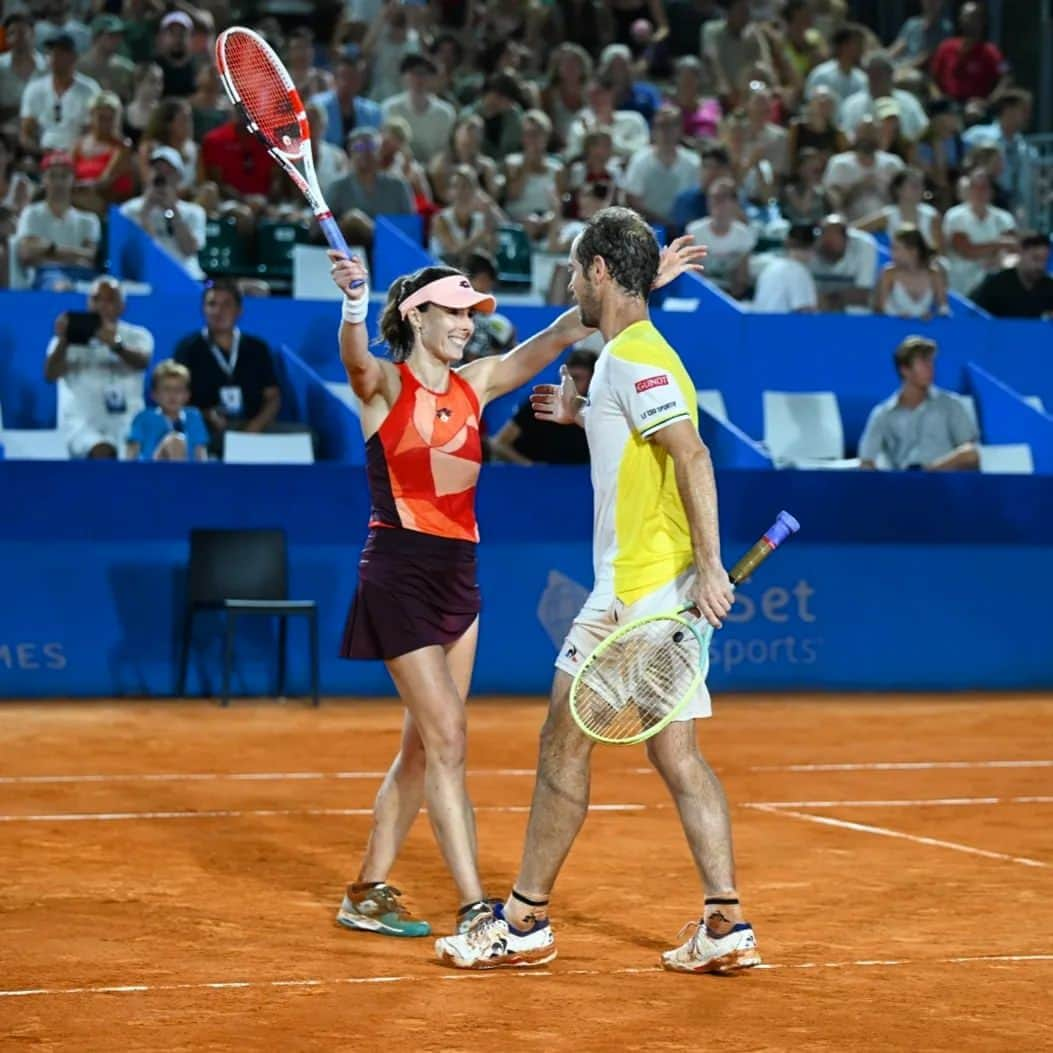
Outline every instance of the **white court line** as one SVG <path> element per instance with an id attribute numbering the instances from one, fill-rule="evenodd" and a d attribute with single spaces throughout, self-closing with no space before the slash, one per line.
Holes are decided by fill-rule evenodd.
<path id="1" fill-rule="evenodd" d="M 973 797 L 917 799 L 872 799 L 850 800 L 814 800 L 746 802 L 745 807 L 776 809 L 783 808 L 895 807 L 962 806 L 1006 804 L 1046 804 L 1053 803 L 1053 796 L 1016 796 L 1012 797 Z"/>
<path id="2" fill-rule="evenodd" d="M 128 812 L 28 814 L 0 814 L 0 822 L 12 823 L 23 822 L 104 822 L 148 820 L 197 819 L 251 817 L 317 816 L 351 817 L 356 816 L 373 816 L 373 807 L 365 808 L 315 808 L 212 810 L 187 810 Z M 640 803 L 608 803 L 589 805 L 589 812 L 632 812 L 671 807 L 670 804 L 647 805 Z M 531 806 L 489 806 L 475 806 L 475 812 L 529 813 Z"/>
<path id="3" fill-rule="evenodd" d="M 205 983 L 139 984 L 61 988 L 33 988 L 0 990 L 0 998 L 93 994 L 133 994 L 158 992 L 263 989 L 404 983 L 420 983 L 435 980 L 451 982 L 492 978 L 494 973 L 466 972 L 457 974 L 442 973 L 437 969 L 430 974 L 320 979 L 315 978 L 262 981 L 229 981 Z M 754 968 L 760 971 L 922 966 L 957 964 L 991 964 L 1053 961 L 1053 954 L 964 956 L 935 959 L 901 959 L 762 964 Z M 664 976 L 664 970 L 657 966 L 601 970 L 582 969 L 558 970 L 517 970 L 504 973 L 507 977 L 526 977 L 613 976 L 651 974 Z"/>
<path id="4" fill-rule="evenodd" d="M 910 834 L 884 827 L 858 823 L 825 816 L 818 816 L 783 808 L 760 804 L 746 806 L 772 814 L 786 816 L 818 824 L 910 841 L 915 843 L 944 848 L 960 852 L 1003 861 L 1008 861 L 1031 867 L 1053 869 L 1053 864 L 1024 857 L 1020 857 L 978 848 L 954 842 Z"/>
<path id="5" fill-rule="evenodd" d="M 347 771 L 210 772 L 194 773 L 118 773 L 50 774 L 0 776 L 0 785 L 31 784 L 152 782 L 287 781 L 360 780 L 383 778 L 387 771 Z M 870 771 L 892 771 L 994 769 L 1020 769 L 1053 767 L 1053 760 L 940 761 L 843 763 L 750 766 L 748 772 L 792 773 Z M 531 778 L 537 774 L 535 768 L 473 769 L 466 774 L 472 777 L 490 777 Z M 614 769 L 603 774 L 624 775 L 654 775 L 654 769 L 650 767 Z"/>
<path id="6" fill-rule="evenodd" d="M 332 772 L 310 771 L 302 772 L 269 772 L 161 773 L 68 774 L 7 776 L 0 776 L 0 784 L 33 784 L 137 782 L 290 781 L 382 779 L 387 771 L 336 771 Z M 536 773 L 536 768 L 526 769 L 487 769 L 468 771 L 468 776 L 533 777 Z M 653 769 L 628 769 L 628 773 L 639 773 Z"/>
<path id="7" fill-rule="evenodd" d="M 750 772 L 794 772 L 798 773 L 817 772 L 883 771 L 951 770 L 1019 768 L 1042 768 L 1053 767 L 1053 760 L 1047 759 L 1030 760 L 949 761 L 834 763 L 775 765 L 755 766 L 750 768 Z"/>

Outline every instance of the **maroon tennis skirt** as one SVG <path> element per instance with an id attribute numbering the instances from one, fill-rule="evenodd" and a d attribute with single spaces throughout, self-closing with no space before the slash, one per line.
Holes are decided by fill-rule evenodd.
<path id="1" fill-rule="evenodd" d="M 391 659 L 429 645 L 449 645 L 461 637 L 480 613 L 481 602 L 477 579 L 476 543 L 397 528 L 376 528 L 370 531 L 360 559 L 358 585 L 345 625 L 340 655 L 349 659 Z"/>

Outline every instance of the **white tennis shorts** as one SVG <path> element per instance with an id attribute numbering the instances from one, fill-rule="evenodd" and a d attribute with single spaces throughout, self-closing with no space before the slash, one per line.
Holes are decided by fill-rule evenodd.
<path id="1" fill-rule="evenodd" d="M 557 668 L 573 677 L 590 654 L 612 632 L 634 619 L 674 611 L 691 602 L 691 592 L 695 579 L 695 572 L 691 568 L 673 581 L 629 605 L 616 599 L 606 608 L 583 607 L 575 619 L 561 647 L 555 662 Z M 694 696 L 675 719 L 681 721 L 711 717 L 711 697 L 704 679 L 700 683 Z"/>

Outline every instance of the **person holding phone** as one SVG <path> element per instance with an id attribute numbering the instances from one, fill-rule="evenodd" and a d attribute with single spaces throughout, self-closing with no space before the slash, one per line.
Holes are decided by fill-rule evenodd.
<path id="1" fill-rule="evenodd" d="M 49 344 L 44 370 L 46 380 L 58 384 L 58 425 L 66 439 L 72 458 L 116 459 L 133 418 L 143 407 L 143 376 L 153 354 L 154 339 L 147 329 L 121 320 L 125 302 L 119 283 L 111 276 L 101 276 L 93 283 L 88 299 L 88 312 L 62 312 L 55 321 L 53 338 Z"/>
<path id="2" fill-rule="evenodd" d="M 121 213 L 145 230 L 161 247 L 178 261 L 192 278 L 202 281 L 205 276 L 198 259 L 198 253 L 205 243 L 207 218 L 204 208 L 196 203 L 182 200 L 179 196 L 179 188 L 184 169 L 182 159 L 176 149 L 170 146 L 160 145 L 154 147 L 149 156 L 150 178 L 144 188 L 144 193 L 121 206 Z"/>

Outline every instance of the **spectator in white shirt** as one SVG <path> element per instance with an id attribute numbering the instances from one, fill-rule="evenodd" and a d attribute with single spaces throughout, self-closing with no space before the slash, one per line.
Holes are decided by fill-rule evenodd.
<path id="1" fill-rule="evenodd" d="M 528 110 L 524 115 L 522 123 L 522 152 L 509 155 L 504 163 L 505 195 L 504 207 L 508 217 L 523 226 L 532 241 L 538 241 L 546 236 L 555 217 L 556 208 L 566 189 L 566 174 L 563 162 L 546 152 L 548 143 L 552 135 L 552 124 L 547 114 L 540 110 Z"/>
<path id="2" fill-rule="evenodd" d="M 380 103 L 399 92 L 401 64 L 408 55 L 420 53 L 423 49 L 421 39 L 417 29 L 410 23 L 411 17 L 418 14 L 420 8 L 403 4 L 388 3 L 374 21 L 362 42 L 362 49 L 370 66 L 369 97 Z"/>
<path id="3" fill-rule="evenodd" d="M 701 175 L 701 163 L 698 153 L 680 145 L 681 121 L 679 110 L 672 106 L 664 105 L 656 112 L 652 132 L 653 144 L 635 153 L 630 160 L 622 182 L 628 204 L 652 224 L 669 224 L 672 218 L 674 204 L 679 194 L 697 185 Z"/>
<path id="4" fill-rule="evenodd" d="M 879 99 L 893 98 L 899 106 L 900 125 L 903 135 L 912 142 L 919 140 L 928 128 L 928 118 L 921 103 L 913 93 L 893 86 L 894 65 L 885 52 L 874 52 L 866 60 L 867 87 L 846 99 L 840 110 L 840 125 L 849 136 L 855 131 L 863 117 L 876 114 L 876 104 Z"/>
<path id="5" fill-rule="evenodd" d="M 5 15 L 3 25 L 8 51 L 0 55 L 0 123 L 5 123 L 18 115 L 24 89 L 30 80 L 47 72 L 47 64 L 43 56 L 35 49 L 31 16 L 23 11 L 16 11 Z"/>
<path id="6" fill-rule="evenodd" d="M 852 224 L 854 228 L 874 233 L 884 233 L 891 237 L 901 226 L 910 225 L 920 232 L 931 249 L 938 255 L 943 252 L 942 218 L 938 210 L 924 201 L 925 187 L 924 173 L 916 167 L 908 166 L 895 174 L 888 185 L 892 203 L 882 207 L 879 211 Z"/>
<path id="7" fill-rule="evenodd" d="M 194 278 L 200 280 L 205 277 L 198 260 L 198 254 L 205 244 L 207 216 L 204 209 L 198 204 L 179 199 L 179 188 L 183 175 L 183 162 L 177 150 L 170 146 L 154 146 L 149 158 L 150 178 L 146 185 L 144 194 L 125 203 L 120 210 L 122 214 L 140 226 Z"/>
<path id="8" fill-rule="evenodd" d="M 949 315 L 947 300 L 947 279 L 942 267 L 937 263 L 931 246 L 916 227 L 904 224 L 895 230 L 892 240 L 892 262 L 883 269 L 876 291 L 875 302 L 875 313 L 892 316 L 929 319 L 938 314 Z"/>
<path id="9" fill-rule="evenodd" d="M 71 456 L 78 458 L 112 459 L 117 457 L 131 421 L 144 404 L 143 392 L 144 374 L 153 352 L 153 337 L 146 329 L 120 320 L 125 301 L 115 278 L 104 276 L 95 280 L 88 301 L 89 312 L 95 312 L 95 318 L 62 314 L 56 319 L 53 337 L 48 348 L 44 371 L 46 380 L 58 383 L 58 425 L 67 442 Z M 84 333 L 70 332 L 82 325 Z"/>
<path id="10" fill-rule="evenodd" d="M 879 132 L 872 117 L 867 116 L 861 120 L 856 130 L 855 143 L 852 149 L 834 156 L 829 162 L 824 177 L 824 186 L 836 208 L 850 220 L 859 220 L 876 212 L 890 202 L 889 187 L 892 177 L 904 167 L 903 161 L 896 156 L 879 149 Z"/>
<path id="11" fill-rule="evenodd" d="M 411 54 L 403 59 L 400 70 L 405 91 L 389 98 L 381 106 L 382 118 L 386 120 L 393 116 L 403 117 L 409 124 L 412 132 L 412 148 L 416 159 L 425 165 L 446 148 L 456 120 L 456 112 L 451 104 L 437 97 L 431 90 L 432 79 L 438 71 L 430 59 L 423 55 Z"/>
<path id="12" fill-rule="evenodd" d="M 768 86 L 761 81 L 753 81 L 749 84 L 744 108 L 748 119 L 746 126 L 745 145 L 755 161 L 765 160 L 769 163 L 776 178 L 780 181 L 789 174 L 788 144 L 788 132 L 770 120 L 773 109 L 773 96 Z"/>
<path id="13" fill-rule="evenodd" d="M 731 179 L 718 179 L 711 187 L 708 193 L 709 217 L 687 224 L 686 233 L 692 236 L 696 244 L 706 245 L 708 251 L 706 262 L 706 277 L 736 297 L 742 297 L 748 286 L 748 271 L 749 257 L 756 243 L 756 235 L 750 227 L 738 219 L 739 207 L 735 185 Z"/>
<path id="14" fill-rule="evenodd" d="M 841 103 L 857 92 L 864 91 L 867 86 L 867 78 L 860 66 L 866 36 L 860 27 L 853 25 L 846 25 L 835 31 L 832 41 L 834 57 L 816 66 L 807 77 L 804 96 L 809 99 L 819 85 L 827 86 Z"/>
<path id="15" fill-rule="evenodd" d="M 32 287 L 54 289 L 68 288 L 73 281 L 94 276 L 101 231 L 99 218 L 92 213 L 73 208 L 71 201 L 74 180 L 73 161 L 69 154 L 53 153 L 45 157 L 42 164 L 45 200 L 27 206 L 20 215 L 14 241 L 14 249 L 18 264 L 32 275 Z"/>
<path id="16" fill-rule="evenodd" d="M 944 218 L 943 228 L 951 289 L 966 296 L 989 274 L 1003 268 L 1005 255 L 1017 248 L 1016 223 L 1010 213 L 991 206 L 992 188 L 990 176 L 984 169 L 974 169 L 965 179 L 965 202 L 948 210 Z"/>
<path id="17" fill-rule="evenodd" d="M 815 228 L 809 223 L 793 225 L 788 232 L 785 244 L 786 256 L 770 258 L 757 277 L 752 309 L 753 313 L 815 313 L 818 307 L 818 295 L 814 279 L 809 268 L 815 240 Z"/>
<path id="18" fill-rule="evenodd" d="M 598 77 L 591 79 L 586 89 L 588 108 L 580 112 L 572 122 L 568 131 L 565 157 L 572 162 L 582 155 L 585 136 L 594 129 L 605 128 L 610 129 L 615 155 L 625 160 L 650 143 L 650 130 L 644 117 L 634 110 L 614 110 L 614 84 L 608 77 Z"/>
<path id="19" fill-rule="evenodd" d="M 810 267 L 820 295 L 820 310 L 831 312 L 843 311 L 846 307 L 865 308 L 869 306 L 876 281 L 878 257 L 877 245 L 872 235 L 862 231 L 849 229 L 843 215 L 832 214 L 824 218 Z"/>
<path id="20" fill-rule="evenodd" d="M 91 102 L 101 90 L 97 82 L 76 71 L 76 52 L 73 40 L 68 34 L 61 34 L 48 40 L 46 47 L 50 73 L 32 80 L 24 90 L 20 110 L 22 147 L 28 152 L 36 155 L 49 150 L 70 151 L 87 124 Z"/>

